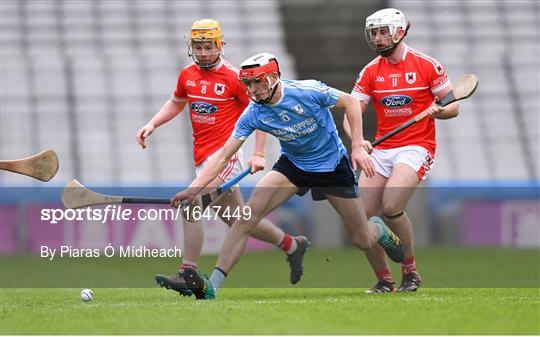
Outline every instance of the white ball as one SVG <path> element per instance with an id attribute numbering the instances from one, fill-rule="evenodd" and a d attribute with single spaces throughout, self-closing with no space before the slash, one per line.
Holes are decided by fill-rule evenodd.
<path id="1" fill-rule="evenodd" d="M 83 289 L 80 294 L 80 297 L 82 301 L 87 302 L 92 301 L 93 297 L 93 293 L 92 290 L 88 289 Z"/>

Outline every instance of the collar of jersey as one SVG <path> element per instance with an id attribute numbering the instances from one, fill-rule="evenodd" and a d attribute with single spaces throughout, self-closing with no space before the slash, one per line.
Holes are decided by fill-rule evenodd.
<path id="1" fill-rule="evenodd" d="M 402 63 L 405 60 L 408 54 L 409 47 L 403 42 L 402 42 L 404 46 L 404 49 L 401 61 Z M 390 64 L 390 62 L 386 59 L 388 58 L 384 57 L 382 58 L 387 62 L 385 63 Z"/>
<path id="2" fill-rule="evenodd" d="M 402 60 L 403 62 L 406 58 L 407 57 L 409 48 L 408 45 L 403 42 L 402 42 L 404 46 L 403 57 L 402 55 Z"/>

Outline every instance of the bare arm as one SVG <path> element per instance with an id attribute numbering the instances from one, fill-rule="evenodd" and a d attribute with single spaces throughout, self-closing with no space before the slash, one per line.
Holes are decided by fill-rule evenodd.
<path id="1" fill-rule="evenodd" d="M 350 139 L 351 137 L 351 133 L 350 124 L 348 119 L 346 115 L 345 118 L 343 120 L 343 127 L 345 132 Z M 363 101 L 360 101 L 361 112 L 361 116 L 363 116 L 364 113 L 367 109 L 367 103 Z"/>
<path id="2" fill-rule="evenodd" d="M 433 118 L 440 119 L 450 119 L 459 116 L 459 102 L 455 102 L 450 104 L 445 107 L 440 107 L 434 103 L 441 99 L 452 90 L 452 86 L 450 85 L 441 91 L 434 94 L 435 98 L 435 101 L 430 108 L 431 109 L 429 113 Z"/>
<path id="3" fill-rule="evenodd" d="M 239 140 L 231 136 L 226 142 L 222 148 L 216 152 L 216 154 L 212 156 L 204 166 L 197 178 L 190 184 L 190 187 L 199 189 L 197 193 L 203 188 L 205 187 L 219 175 L 219 173 L 223 171 L 229 162 L 231 158 L 240 148 L 244 142 L 244 140 Z"/>
<path id="4" fill-rule="evenodd" d="M 345 119 L 349 119 L 349 130 L 351 138 L 351 143 L 352 149 L 351 154 L 351 158 L 353 169 L 356 170 L 358 164 L 361 168 L 369 178 L 375 175 L 375 169 L 373 164 L 369 157 L 369 153 L 372 149 L 371 144 L 363 138 L 362 109 L 358 100 L 354 97 L 346 93 L 342 93 L 339 98 L 336 107 L 345 109 Z"/>
<path id="5" fill-rule="evenodd" d="M 155 129 L 156 128 L 169 121 L 180 113 L 184 108 L 186 104 L 186 101 L 175 102 L 170 98 L 162 107 L 156 115 L 144 126 L 138 131 L 137 136 L 137 140 L 144 150 L 146 147 L 145 141 L 148 136 L 150 136 Z"/>
<path id="6" fill-rule="evenodd" d="M 255 150 L 255 153 L 259 153 L 264 154 L 265 152 L 265 147 L 266 143 L 267 135 L 265 132 L 258 130 L 256 130 Z"/>
<path id="7" fill-rule="evenodd" d="M 192 201 L 195 197 L 199 193 L 222 172 L 229 162 L 231 158 L 240 148 L 244 142 L 244 140 L 239 140 L 231 136 L 227 141 L 222 148 L 217 151 L 215 155 L 211 156 L 197 177 L 190 185 L 190 186 L 183 191 L 175 195 L 171 200 L 171 205 L 177 207 L 184 200 Z"/>
<path id="8" fill-rule="evenodd" d="M 265 168 L 266 161 L 265 160 L 265 148 L 267 135 L 264 131 L 256 130 L 256 136 L 254 153 L 252 154 L 251 158 L 248 163 L 251 168 L 251 173 L 254 173 Z"/>

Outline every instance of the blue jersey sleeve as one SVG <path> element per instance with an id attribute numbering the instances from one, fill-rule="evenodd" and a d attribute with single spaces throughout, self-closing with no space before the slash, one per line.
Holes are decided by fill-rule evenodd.
<path id="1" fill-rule="evenodd" d="M 252 104 L 249 104 L 244 111 L 238 120 L 233 131 L 232 136 L 236 139 L 240 140 L 244 140 L 252 133 L 257 129 L 256 120 L 254 116 L 252 108 Z"/>
<path id="2" fill-rule="evenodd" d="M 341 91 L 329 86 L 322 82 L 316 80 L 316 86 L 317 90 L 313 91 L 313 96 L 317 103 L 324 107 L 329 107 L 334 106 L 337 102 L 342 92 Z"/>

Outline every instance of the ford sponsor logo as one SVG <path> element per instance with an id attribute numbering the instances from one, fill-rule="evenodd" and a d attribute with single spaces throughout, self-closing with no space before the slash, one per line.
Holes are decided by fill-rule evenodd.
<path id="1" fill-rule="evenodd" d="M 198 102 L 192 102 L 190 106 L 192 111 L 199 114 L 211 114 L 216 113 L 218 109 L 217 106 L 211 104 L 206 102 L 196 101 Z"/>
<path id="2" fill-rule="evenodd" d="M 404 95 L 391 95 L 383 98 L 380 101 L 381 104 L 387 107 L 394 108 L 403 107 L 411 103 L 412 102 L 412 98 L 408 96 Z"/>

